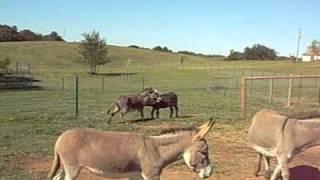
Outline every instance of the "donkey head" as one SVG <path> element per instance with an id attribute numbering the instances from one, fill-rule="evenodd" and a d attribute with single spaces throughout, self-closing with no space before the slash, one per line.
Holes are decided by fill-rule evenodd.
<path id="1" fill-rule="evenodd" d="M 212 171 L 212 168 L 210 164 L 209 158 L 208 145 L 205 139 L 204 138 L 205 136 L 209 131 L 215 123 L 215 121 L 211 118 L 208 122 L 199 127 L 197 131 L 195 131 L 192 135 L 192 142 L 191 146 L 184 151 L 183 156 L 185 162 L 188 166 L 190 168 L 194 171 L 197 172 L 200 178 L 205 178 L 210 176 Z"/>
<path id="2" fill-rule="evenodd" d="M 140 95 L 147 99 L 147 104 L 153 105 L 154 104 L 158 102 L 160 102 L 161 98 L 158 90 L 154 88 L 148 87 L 150 88 L 145 88 L 141 93 L 140 91 Z"/>

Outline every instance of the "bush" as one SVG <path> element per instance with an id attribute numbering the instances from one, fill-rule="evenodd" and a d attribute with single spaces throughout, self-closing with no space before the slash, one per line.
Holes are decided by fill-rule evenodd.
<path id="1" fill-rule="evenodd" d="M 0 74 L 2 72 L 3 73 L 8 71 L 8 68 L 11 62 L 10 63 L 10 58 L 9 57 L 5 57 L 4 60 L 0 60 Z"/>
<path id="2" fill-rule="evenodd" d="M 226 60 L 244 60 L 245 58 L 244 53 L 239 52 L 232 50 L 230 50 L 230 54 L 226 57 Z"/>
<path id="3" fill-rule="evenodd" d="M 157 46 L 153 48 L 153 50 L 165 52 L 172 52 L 172 50 L 171 50 L 164 46 L 165 47 Z"/>

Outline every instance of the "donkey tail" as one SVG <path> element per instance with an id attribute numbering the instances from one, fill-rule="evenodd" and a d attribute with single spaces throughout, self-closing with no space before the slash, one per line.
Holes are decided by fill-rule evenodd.
<path id="1" fill-rule="evenodd" d="M 55 150 L 54 153 L 54 157 L 51 170 L 48 176 L 48 177 L 50 180 L 56 175 L 58 168 L 59 170 L 60 164 L 60 158 L 57 152 Z"/>

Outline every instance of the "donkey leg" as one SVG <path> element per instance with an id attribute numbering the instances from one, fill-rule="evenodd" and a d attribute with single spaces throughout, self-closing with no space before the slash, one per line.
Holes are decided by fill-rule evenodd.
<path id="1" fill-rule="evenodd" d="M 144 109 L 142 108 L 139 110 L 141 115 L 141 120 L 144 121 Z"/>
<path id="2" fill-rule="evenodd" d="M 158 120 L 159 118 L 159 109 L 161 108 L 157 108 L 156 110 L 156 114 Z"/>
<path id="3" fill-rule="evenodd" d="M 172 118 L 173 114 L 173 107 L 171 106 L 169 106 L 170 110 L 170 118 Z"/>
<path id="4" fill-rule="evenodd" d="M 178 113 L 179 109 L 177 105 L 174 106 L 176 114 L 176 118 L 178 118 Z"/>
<path id="5" fill-rule="evenodd" d="M 58 170 L 57 174 L 54 176 L 52 180 L 64 180 L 65 176 L 65 172 L 63 168 L 59 169 L 61 170 Z"/>
<path id="6" fill-rule="evenodd" d="M 265 175 L 266 179 L 270 179 L 271 172 L 270 169 L 270 157 L 266 156 L 264 156 L 265 168 Z"/>
<path id="7" fill-rule="evenodd" d="M 66 176 L 65 175 L 65 180 L 75 180 L 78 176 L 80 172 L 81 168 L 82 167 L 76 166 L 72 166 L 64 165 L 65 172 Z"/>
<path id="8" fill-rule="evenodd" d="M 270 179 L 271 180 L 277 180 L 281 169 L 281 165 L 279 164 L 278 164 L 275 169 Z"/>
<path id="9" fill-rule="evenodd" d="M 111 120 L 120 110 L 120 109 L 116 104 L 115 107 L 111 113 L 110 112 L 110 117 L 107 122 L 109 125 Z"/>
<path id="10" fill-rule="evenodd" d="M 255 171 L 255 175 L 256 177 L 259 176 L 259 173 L 261 169 L 261 162 L 263 155 L 261 153 L 257 153 L 257 165 Z"/>
<path id="11" fill-rule="evenodd" d="M 288 159 L 285 157 L 284 157 L 280 159 L 281 171 L 282 179 L 285 180 L 289 180 L 289 172 L 288 163 Z"/>
<path id="12" fill-rule="evenodd" d="M 123 123 L 125 121 L 124 117 L 125 113 L 126 112 L 122 111 L 120 113 L 120 118 Z"/>
<path id="13" fill-rule="evenodd" d="M 151 113 L 151 119 L 154 119 L 154 111 L 156 110 L 153 106 Z"/>

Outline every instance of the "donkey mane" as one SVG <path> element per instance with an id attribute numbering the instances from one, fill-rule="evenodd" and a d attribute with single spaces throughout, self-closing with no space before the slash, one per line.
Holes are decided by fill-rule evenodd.
<path id="1" fill-rule="evenodd" d="M 187 131 L 194 131 L 198 129 L 194 126 L 189 126 L 191 127 L 179 128 L 172 128 L 164 129 L 160 131 L 160 135 L 171 134 L 175 134 Z"/>
<path id="2" fill-rule="evenodd" d="M 316 111 L 311 111 L 313 112 L 302 112 L 297 114 L 289 115 L 288 117 L 291 119 L 299 119 L 297 120 L 311 119 L 320 118 L 320 112 Z"/>
<path id="3" fill-rule="evenodd" d="M 299 120 L 312 119 L 320 118 L 320 112 L 318 111 L 304 112 L 300 112 L 291 114 L 279 112 L 268 109 L 266 109 L 267 111 L 277 115 L 280 115 L 285 116 L 290 119 L 295 119 Z"/>

